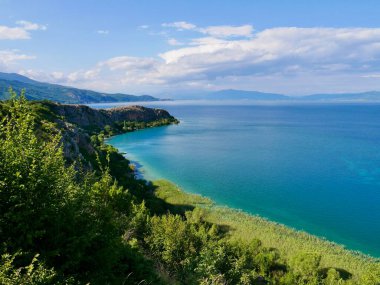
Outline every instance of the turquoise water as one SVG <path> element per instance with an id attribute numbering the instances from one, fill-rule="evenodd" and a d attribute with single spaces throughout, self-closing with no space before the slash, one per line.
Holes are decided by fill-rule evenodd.
<path id="1" fill-rule="evenodd" d="M 140 163 L 147 179 L 162 178 L 171 180 L 188 191 L 208 196 L 218 203 L 247 211 L 345 245 L 349 248 L 379 257 L 380 253 L 380 105 L 252 105 L 246 106 L 230 105 L 178 105 L 171 103 L 162 106 L 182 121 L 179 125 L 144 130 L 113 137 L 109 141 L 129 158 Z"/>

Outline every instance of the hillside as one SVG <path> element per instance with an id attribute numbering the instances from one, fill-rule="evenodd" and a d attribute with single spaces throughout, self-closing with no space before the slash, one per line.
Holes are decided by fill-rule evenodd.
<path id="1" fill-rule="evenodd" d="M 210 200 L 197 196 L 184 194 L 173 185 L 163 182 L 150 183 L 135 178 L 133 168 L 125 158 L 114 148 L 106 143 L 105 137 L 118 133 L 143 128 L 170 124 L 179 122 L 164 110 L 135 107 L 118 108 L 105 111 L 96 110 L 83 106 L 64 105 L 48 102 L 31 102 L 13 97 L 10 101 L 0 102 L 1 131 L 0 143 L 0 284 L 7 284 L 232 284 L 260 284 L 378 285 L 380 280 L 380 268 L 376 260 L 345 251 L 303 234 L 297 234 L 278 225 L 225 210 L 210 208 Z"/>
<path id="2" fill-rule="evenodd" d="M 108 136 L 154 126 L 162 126 L 179 122 L 165 110 L 148 108 L 140 106 L 128 106 L 106 109 L 94 109 L 84 105 L 74 105 L 62 104 L 49 101 L 32 101 L 31 106 L 37 110 L 38 116 L 53 123 L 61 130 L 62 136 L 63 150 L 65 159 L 71 162 L 80 162 L 85 169 L 92 169 L 96 163 L 93 156 L 96 152 L 94 146 L 91 144 L 90 135 L 96 134 L 102 132 L 104 136 Z M 1 104 L 0 106 L 0 115 L 1 113 Z"/>
<path id="3" fill-rule="evenodd" d="M 24 83 L 35 84 L 39 84 L 39 82 L 31 79 L 25 76 L 15 73 L 8 73 L 0 72 L 0 79 L 4 80 L 13 81 L 18 81 Z"/>
<path id="4" fill-rule="evenodd" d="M 172 121 L 176 120 L 167 111 L 160 109 L 147 108 L 142 106 L 125 106 L 107 109 L 94 109 L 84 105 L 72 105 L 49 102 L 39 102 L 44 106 L 48 107 L 49 110 L 59 118 L 64 118 L 65 121 L 87 130 L 94 130 L 101 131 L 106 125 L 113 126 L 118 123 L 121 123 L 126 121 L 131 122 L 144 122 L 148 123 L 153 121 L 166 119 Z"/>
<path id="5" fill-rule="evenodd" d="M 74 104 L 109 102 L 130 102 L 153 101 L 158 101 L 159 99 L 149 95 L 144 95 L 138 96 L 134 95 L 117 93 L 113 94 L 104 93 L 88 90 L 64 86 L 56 84 L 45 83 L 33 80 L 21 75 L 13 73 L 4 73 L 0 72 L 0 100 L 9 99 L 9 87 L 12 87 L 18 94 L 22 89 L 26 89 L 26 97 L 30 100 L 51 100 L 56 102 Z"/>

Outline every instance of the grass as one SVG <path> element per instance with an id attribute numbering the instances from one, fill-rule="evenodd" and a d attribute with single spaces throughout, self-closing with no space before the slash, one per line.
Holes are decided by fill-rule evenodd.
<path id="1" fill-rule="evenodd" d="M 179 207 L 183 206 L 184 207 L 188 205 L 198 207 L 209 207 L 214 205 L 213 201 L 210 199 L 197 194 L 193 194 L 187 193 L 183 191 L 177 186 L 171 182 L 166 180 L 157 180 L 153 182 L 153 186 L 157 187 L 155 191 L 155 195 L 159 198 L 172 205 Z"/>
<path id="2" fill-rule="evenodd" d="M 302 231 L 298 231 L 289 227 L 268 220 L 258 216 L 250 215 L 241 211 L 216 205 L 213 201 L 200 195 L 183 192 L 179 187 L 168 181 L 164 180 L 158 180 L 153 182 L 156 188 L 155 195 L 159 198 L 179 209 L 187 210 L 190 207 L 200 207 L 205 209 L 204 219 L 209 222 L 214 223 L 229 229 L 227 238 L 244 242 L 248 242 L 254 238 L 260 239 L 264 246 L 277 248 L 285 259 L 287 259 L 302 251 L 319 253 L 322 257 L 321 263 L 321 267 L 331 267 L 343 269 L 348 271 L 354 275 L 360 275 L 369 269 L 371 265 L 380 262 L 380 259 L 375 258 L 353 251 L 346 249 L 342 246 Z"/>

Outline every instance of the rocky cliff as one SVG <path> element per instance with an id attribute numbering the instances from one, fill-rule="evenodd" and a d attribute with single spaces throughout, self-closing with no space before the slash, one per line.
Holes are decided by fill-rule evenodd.
<path id="1" fill-rule="evenodd" d="M 94 142 L 91 141 L 91 135 L 96 136 L 102 134 L 103 137 L 148 127 L 159 126 L 177 123 L 179 122 L 166 111 L 161 109 L 156 109 L 139 106 L 126 106 L 108 109 L 94 109 L 84 105 L 69 105 L 56 103 L 48 101 L 42 101 L 34 104 L 41 104 L 43 112 L 42 117 L 55 124 L 57 128 L 61 132 L 64 155 L 69 162 L 77 161 L 86 169 L 93 169 L 91 162 L 95 160 L 97 151 L 94 147 Z"/>
<path id="2" fill-rule="evenodd" d="M 43 104 L 49 108 L 49 110 L 67 122 L 74 124 L 84 129 L 97 129 L 101 130 L 107 125 L 112 126 L 116 123 L 129 122 L 143 122 L 147 123 L 164 119 L 175 122 L 177 120 L 163 109 L 156 109 L 139 106 L 126 106 L 108 109 L 94 109 L 84 105 L 69 105 L 50 102 L 44 102 Z"/>

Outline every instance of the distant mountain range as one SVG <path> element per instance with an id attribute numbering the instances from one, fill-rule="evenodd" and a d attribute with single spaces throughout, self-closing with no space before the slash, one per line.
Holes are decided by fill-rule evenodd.
<path id="1" fill-rule="evenodd" d="M 148 95 L 141 95 L 141 96 L 119 93 L 111 94 L 53 84 L 36 81 L 24 76 L 14 73 L 4 73 L 0 72 L 0 100 L 9 98 L 8 90 L 10 86 L 19 93 L 22 89 L 26 89 L 26 98 L 33 100 L 50 100 L 62 103 L 81 104 L 90 103 L 113 102 L 135 102 L 160 101 L 161 99 Z M 212 92 L 207 92 L 203 91 L 191 93 L 186 92 L 174 94 L 176 99 L 209 100 L 253 100 L 257 101 L 312 102 L 380 102 L 380 91 L 373 91 L 358 93 L 348 93 L 316 94 L 304 96 L 289 96 L 280 94 L 255 91 L 249 91 L 229 89 Z"/>
<path id="2" fill-rule="evenodd" d="M 294 102 L 298 101 L 305 102 L 376 102 L 376 101 L 380 102 L 380 91 L 373 91 L 358 93 L 348 93 L 316 94 L 304 96 L 290 96 L 279 94 L 273 93 L 269 93 L 254 91 L 249 91 L 229 89 L 228 90 L 224 90 L 212 92 L 206 92 L 190 94 L 187 94 L 181 98 L 196 100 L 244 100 L 267 101 L 289 101 Z"/>
<path id="3" fill-rule="evenodd" d="M 349 93 L 317 94 L 305 96 L 300 97 L 301 100 L 316 101 L 364 101 L 362 102 L 380 101 L 380 91 L 367 91 L 369 92 L 353 93 Z"/>
<path id="4" fill-rule="evenodd" d="M 235 90 L 232 89 L 228 90 L 222 90 L 210 93 L 206 95 L 205 99 L 218 100 L 229 100 L 233 99 L 246 100 L 286 100 L 290 98 L 290 97 L 284 95 L 272 93 L 267 93 L 255 91 L 251 91 Z"/>
<path id="5" fill-rule="evenodd" d="M 0 72 L 0 101 L 9 98 L 9 94 L 8 91 L 10 86 L 19 93 L 22 89 L 26 89 L 26 97 L 31 100 L 50 100 L 62 103 L 80 104 L 89 103 L 112 102 L 128 102 L 151 101 L 158 101 L 161 100 L 149 95 L 143 95 L 139 96 L 119 93 L 113 94 L 103 93 L 59 85 L 55 84 L 45 83 L 33 80 L 27 77 L 14 73 L 4 73 Z"/>

